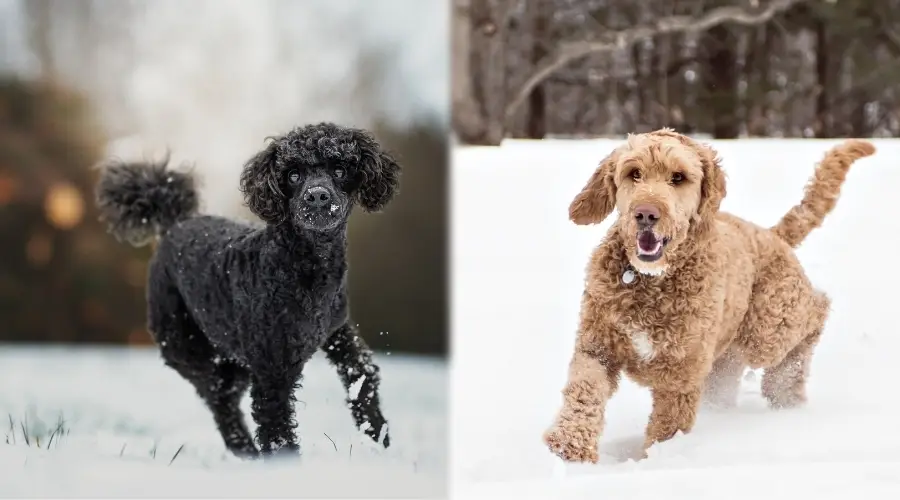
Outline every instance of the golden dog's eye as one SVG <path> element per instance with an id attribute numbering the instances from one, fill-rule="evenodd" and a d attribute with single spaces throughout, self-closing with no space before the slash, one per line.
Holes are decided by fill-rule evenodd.
<path id="1" fill-rule="evenodd" d="M 291 170 L 288 174 L 288 181 L 292 184 L 297 184 L 300 180 L 300 175 L 298 171 L 296 170 Z"/>
<path id="2" fill-rule="evenodd" d="M 333 173 L 334 177 L 338 179 L 342 179 L 345 175 L 345 171 L 341 168 L 336 168 Z"/>
<path id="3" fill-rule="evenodd" d="M 642 176 L 640 171 L 636 169 L 634 170 L 633 170 L 629 173 L 629 177 L 634 180 L 640 180 Z"/>
<path id="4" fill-rule="evenodd" d="M 685 177 L 684 174 L 680 173 L 674 173 L 671 178 L 671 180 L 672 184 L 677 185 L 678 185 L 685 181 Z"/>

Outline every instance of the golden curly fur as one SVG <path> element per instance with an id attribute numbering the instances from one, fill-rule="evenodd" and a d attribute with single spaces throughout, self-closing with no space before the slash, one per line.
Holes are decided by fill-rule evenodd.
<path id="1" fill-rule="evenodd" d="M 818 166 L 800 204 L 792 208 L 776 226 L 767 229 L 718 210 L 727 188 L 717 153 L 708 146 L 666 128 L 655 132 L 629 136 L 625 144 L 606 157 L 570 205 L 570 219 L 578 225 L 600 223 L 616 208 L 620 214 L 602 243 L 594 250 L 588 266 L 576 346 L 565 387 L 563 408 L 543 438 L 552 451 L 567 461 L 596 462 L 598 441 L 604 424 L 605 405 L 616 389 L 622 372 L 652 391 L 653 405 L 643 449 L 692 428 L 702 396 L 720 405 L 734 405 L 743 368 L 765 368 L 761 390 L 773 408 L 791 407 L 805 402 L 805 384 L 813 351 L 827 317 L 830 300 L 811 285 L 793 251 L 833 208 L 850 165 L 857 159 L 874 154 L 876 148 L 867 141 L 848 140 L 829 151 Z"/>

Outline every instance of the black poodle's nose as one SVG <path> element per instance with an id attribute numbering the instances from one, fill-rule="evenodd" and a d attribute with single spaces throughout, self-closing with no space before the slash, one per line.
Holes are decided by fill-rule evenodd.
<path id="1" fill-rule="evenodd" d="M 331 194 L 328 189 L 320 186 L 308 188 L 304 195 L 304 200 L 311 206 L 318 208 L 323 207 L 330 203 L 331 199 Z"/>

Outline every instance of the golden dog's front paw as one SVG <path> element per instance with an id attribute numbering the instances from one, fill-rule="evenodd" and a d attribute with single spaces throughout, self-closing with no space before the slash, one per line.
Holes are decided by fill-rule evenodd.
<path id="1" fill-rule="evenodd" d="M 574 429 L 567 429 L 560 427 L 553 427 L 544 434 L 544 440 L 551 452 L 568 462 L 574 462 L 597 463 L 599 459 L 597 448 L 596 435 L 586 430 Z"/>

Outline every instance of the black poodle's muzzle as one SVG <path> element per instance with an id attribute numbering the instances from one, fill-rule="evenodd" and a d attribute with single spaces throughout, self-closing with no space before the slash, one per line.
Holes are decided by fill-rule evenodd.
<path id="1" fill-rule="evenodd" d="M 345 220 L 347 215 L 347 200 L 331 187 L 321 184 L 307 185 L 295 198 L 292 209 L 295 223 L 304 228 L 316 230 L 329 230 L 334 228 Z"/>

